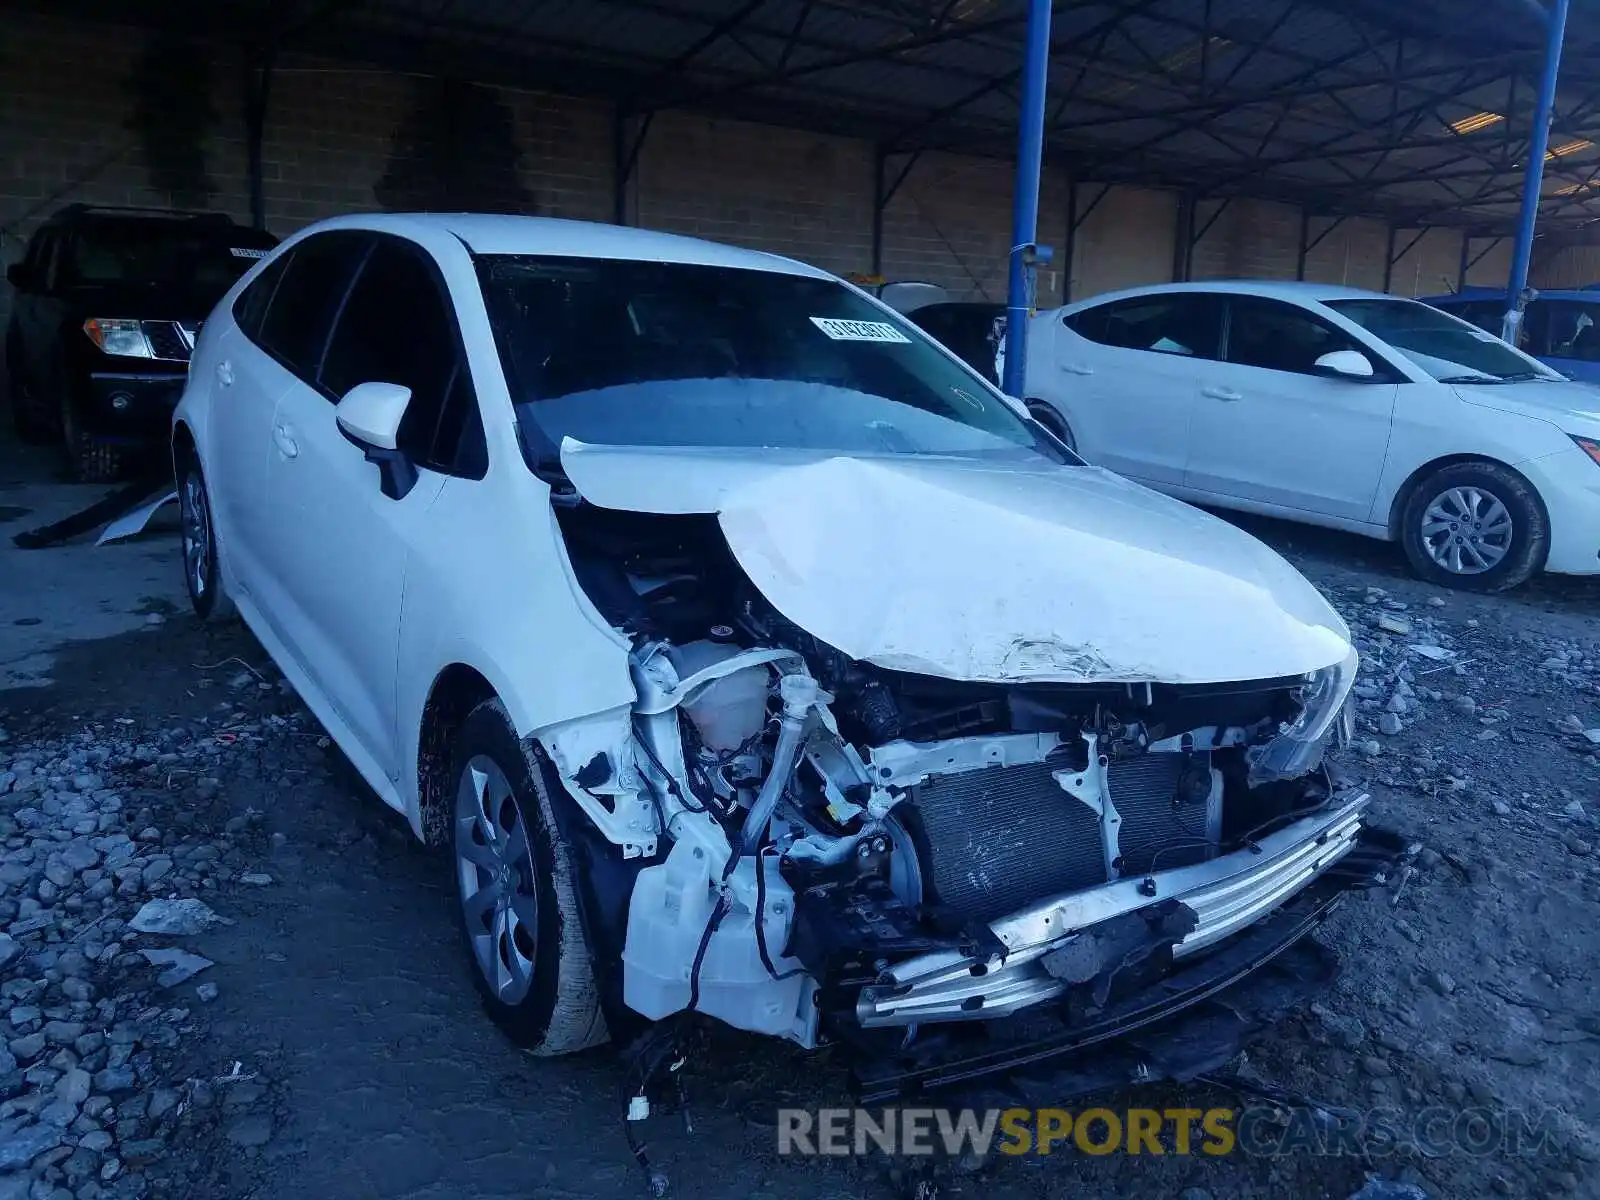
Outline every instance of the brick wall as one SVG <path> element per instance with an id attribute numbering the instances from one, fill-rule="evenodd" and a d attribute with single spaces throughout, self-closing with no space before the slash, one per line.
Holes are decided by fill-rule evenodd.
<path id="1" fill-rule="evenodd" d="M 1151 189 L 1118 186 L 1101 196 L 1098 186 L 1086 184 L 1079 187 L 1079 204 L 1085 209 L 1092 203 L 1074 238 L 1071 297 L 1078 301 L 1107 291 L 1168 281 L 1172 278 L 1177 215 L 1177 194 Z"/>
<path id="2" fill-rule="evenodd" d="M 1230 201 L 1193 248 L 1192 279 L 1227 278 L 1295 279 L 1300 227 L 1299 209 L 1269 201 L 1241 198 Z M 1211 217 L 1216 204 L 1202 202 L 1197 211 L 1197 230 Z"/>
<path id="3" fill-rule="evenodd" d="M 867 272 L 871 265 L 873 162 L 870 148 L 863 142 L 677 113 L 662 113 L 655 119 L 641 154 L 633 190 L 633 208 L 638 224 L 797 257 L 838 273 Z"/>

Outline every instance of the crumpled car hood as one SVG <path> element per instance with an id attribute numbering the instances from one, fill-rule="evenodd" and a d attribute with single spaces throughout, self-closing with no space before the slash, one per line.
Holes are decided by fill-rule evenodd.
<path id="1" fill-rule="evenodd" d="M 1225 522 L 1099 468 L 1058 466 L 1043 459 L 1004 463 L 936 456 L 833 456 L 795 451 L 601 447 L 566 439 L 561 454 L 563 469 L 582 497 L 599 507 L 654 513 L 715 513 L 732 553 L 752 582 L 783 616 L 843 653 L 881 667 L 973 682 L 1220 682 L 1299 675 L 1338 662 L 1349 652 L 1349 633 L 1341 618 L 1296 570 L 1263 544 Z"/>

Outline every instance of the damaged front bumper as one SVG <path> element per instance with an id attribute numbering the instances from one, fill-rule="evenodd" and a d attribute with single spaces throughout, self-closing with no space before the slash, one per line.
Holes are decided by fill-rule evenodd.
<path id="1" fill-rule="evenodd" d="M 882 982 L 862 989 L 856 1005 L 856 1018 L 864 1028 L 969 1019 L 990 1020 L 1057 997 L 1069 988 L 1074 972 L 1059 965 L 1063 957 L 1085 958 L 1072 944 L 1094 936 L 1095 926 L 1173 900 L 1193 913 L 1192 927 L 1170 947 L 1173 960 L 1188 957 L 1258 920 L 1343 858 L 1355 847 L 1368 794 L 1335 800 L 1327 809 L 1292 824 L 1240 850 L 1205 863 L 1124 880 L 1050 899 L 990 924 L 1004 951 L 979 956 L 944 950 L 917 956 L 891 966 Z"/>
<path id="2" fill-rule="evenodd" d="M 1041 1064 L 1138 1033 L 1147 1045 L 1122 1048 L 1123 1074 L 1111 1047 L 1096 1060 L 1095 1087 L 1108 1082 L 1191 1077 L 1232 1057 L 1248 1034 L 1279 1016 L 1332 976 L 1326 952 L 1295 946 L 1352 891 L 1385 883 L 1403 857 L 1404 843 L 1395 834 L 1359 822 L 1369 797 L 1363 794 L 1212 863 L 1153 875 L 1158 890 L 1132 905 L 1124 887 L 1137 889 L 1147 881 L 1129 881 L 1047 903 L 994 925 L 997 936 L 1026 938 L 1005 958 L 980 961 L 942 953 L 919 956 L 894 968 L 898 982 L 864 989 L 857 1013 L 863 1025 L 913 1024 L 921 1013 L 956 999 L 963 985 L 999 981 L 996 997 L 1011 1003 L 1008 1009 L 971 1011 L 982 1021 L 947 1025 L 892 1055 L 859 1059 L 854 1072 L 863 1102 L 874 1102 Z M 1085 1006 L 1074 1003 L 1075 985 L 1048 970 L 1047 955 L 1123 915 L 1171 907 L 1173 901 L 1194 913 L 1169 942 L 1170 955 L 1133 987 L 1120 987 Z M 1274 974 L 1244 981 L 1283 956 Z M 1179 1013 L 1210 1001 L 1207 1017 Z"/>

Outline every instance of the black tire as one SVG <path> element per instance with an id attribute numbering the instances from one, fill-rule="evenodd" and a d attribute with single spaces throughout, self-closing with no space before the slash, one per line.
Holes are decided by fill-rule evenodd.
<path id="1" fill-rule="evenodd" d="M 1517 587 L 1543 568 L 1549 544 L 1548 519 L 1535 489 L 1524 477 L 1503 464 L 1481 461 L 1448 465 L 1416 481 L 1408 492 L 1399 519 L 1398 539 L 1414 571 L 1422 578 L 1445 587 L 1482 592 L 1500 592 Z M 1511 526 L 1505 536 L 1489 536 L 1499 518 L 1475 524 L 1470 517 L 1495 513 L 1494 504 L 1502 506 Z M 1449 541 L 1464 536 L 1468 540 L 1454 548 L 1453 556 L 1464 568 L 1457 571 L 1435 557 L 1435 549 L 1447 560 L 1453 557 Z M 1428 515 L 1430 511 L 1461 515 L 1460 530 Z M 1484 569 L 1481 565 L 1495 551 L 1503 555 Z M 1451 498 L 1465 495 L 1471 514 Z"/>
<path id="2" fill-rule="evenodd" d="M 1026 405 L 1034 418 L 1076 454 L 1078 449 L 1075 437 L 1068 422 L 1051 405 L 1039 400 L 1029 400 Z"/>
<path id="3" fill-rule="evenodd" d="M 48 403 L 44 402 L 22 377 L 19 369 L 12 364 L 12 356 L 8 355 L 8 397 L 13 427 L 19 440 L 27 444 L 47 445 L 57 441 L 61 435 L 58 415 Z"/>
<path id="4" fill-rule="evenodd" d="M 491 699 L 476 706 L 463 723 L 452 748 L 451 793 L 450 881 L 470 971 L 487 1013 L 515 1044 L 539 1056 L 555 1056 L 582 1050 L 608 1040 L 593 967 L 581 921 L 571 865 L 552 810 L 542 753 L 520 742 L 500 701 Z M 499 923 L 498 906 L 469 908 L 468 887 L 512 894 L 510 906 L 519 920 Z M 479 819 L 487 813 L 505 839 L 503 855 L 492 850 Z M 524 964 L 519 992 L 511 956 Z M 496 869 L 481 863 L 499 861 L 505 884 L 496 885 Z M 485 763 L 498 769 L 500 780 L 486 779 Z M 489 977 L 485 953 L 499 975 L 499 984 Z M 513 833 L 519 825 L 525 835 L 519 843 Z M 493 797 L 475 808 L 476 796 Z"/>
<path id="5" fill-rule="evenodd" d="M 234 603 L 223 587 L 219 548 L 216 537 L 214 516 L 206 483 L 198 461 L 192 451 L 177 455 L 178 487 L 182 525 L 181 557 L 187 591 L 195 614 L 201 621 L 220 623 L 235 616 Z"/>

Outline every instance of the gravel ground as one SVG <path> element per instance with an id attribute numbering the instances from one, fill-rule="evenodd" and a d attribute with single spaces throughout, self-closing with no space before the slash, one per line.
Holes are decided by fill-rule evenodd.
<path id="1" fill-rule="evenodd" d="M 62 648 L 46 686 L 0 692 L 0 1200 L 168 1197 L 484 1198 L 643 1195 L 620 1123 L 622 1074 L 607 1051 L 552 1062 L 518 1057 L 479 1013 L 455 939 L 444 863 L 412 843 L 402 823 L 367 793 L 246 632 L 152 614 L 138 632 Z M 1319 935 L 1345 962 L 1342 977 L 1307 1015 L 1292 1018 L 1251 1051 L 1245 1073 L 1329 1106 L 1417 1113 L 1437 1106 L 1548 1112 L 1543 1153 L 1313 1157 L 1055 1155 L 946 1164 L 920 1187 L 873 1159 L 783 1160 L 775 1154 L 774 1109 L 845 1103 L 841 1064 L 729 1032 L 688 1067 L 696 1125 L 653 1121 L 651 1154 L 686 1198 L 1173 1196 L 1189 1200 L 1279 1196 L 1423 1197 L 1600 1195 L 1600 1143 L 1588 1128 L 1600 1114 L 1594 950 L 1600 942 L 1600 585 L 1548 579 L 1510 598 L 1449 594 L 1407 578 L 1389 548 L 1278 524 L 1249 522 L 1320 584 L 1356 629 L 1363 655 L 1360 741 L 1336 766 L 1373 790 L 1377 817 L 1420 844 L 1416 871 L 1398 892 L 1355 896 Z M 1195 1086 L 1106 1096 L 1109 1105 L 1238 1104 L 1232 1094 Z M 173 917 L 189 920 L 180 933 L 140 932 Z"/>

